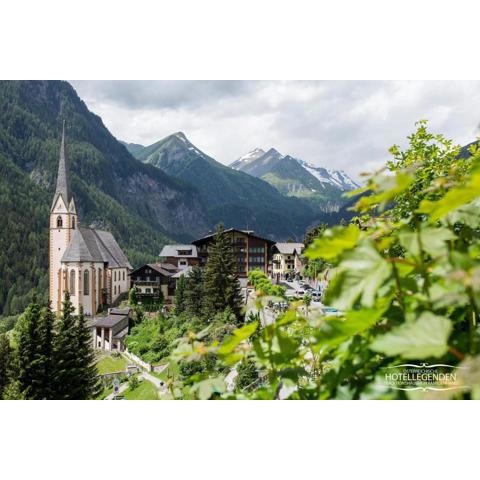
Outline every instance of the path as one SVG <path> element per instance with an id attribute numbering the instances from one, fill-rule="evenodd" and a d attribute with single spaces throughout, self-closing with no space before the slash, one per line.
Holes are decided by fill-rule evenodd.
<path id="1" fill-rule="evenodd" d="M 121 395 L 128 387 L 128 382 L 125 382 L 119 386 L 119 389 L 117 393 L 115 394 L 114 392 L 107 396 L 104 400 L 113 400 L 116 394 L 117 395 Z"/>
<path id="2" fill-rule="evenodd" d="M 137 364 L 139 371 L 139 379 L 147 380 L 153 384 L 157 389 L 160 395 L 167 393 L 167 387 L 165 383 L 161 380 L 149 372 L 144 370 L 142 366 Z M 124 382 L 119 386 L 119 390 L 116 395 L 121 395 L 128 387 L 128 382 Z M 112 393 L 105 398 L 105 400 L 112 400 L 116 394 Z M 166 367 L 167 369 L 168 364 L 166 364 L 156 373 L 161 373 Z M 132 361 L 136 363 L 135 360 L 129 357 L 126 357 L 128 361 Z"/>

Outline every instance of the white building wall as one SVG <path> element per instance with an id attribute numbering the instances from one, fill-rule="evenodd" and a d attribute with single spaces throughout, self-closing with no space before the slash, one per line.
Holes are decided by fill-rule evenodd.
<path id="1" fill-rule="evenodd" d="M 101 289 L 98 288 L 98 275 L 99 269 L 103 272 L 103 263 L 95 262 L 75 262 L 63 263 L 62 270 L 66 272 L 67 288 L 69 291 L 72 304 L 75 309 L 75 314 L 79 314 L 80 306 L 82 304 L 85 315 L 95 315 L 101 303 Z M 85 286 L 84 277 L 85 271 L 89 271 L 88 280 L 88 294 L 85 293 Z M 74 271 L 75 277 L 76 278 L 72 289 L 72 283 L 71 272 Z"/>
<path id="2" fill-rule="evenodd" d="M 113 268 L 108 270 L 110 270 L 111 289 L 112 299 L 113 303 L 119 295 L 124 292 L 128 292 L 129 288 L 129 280 L 128 273 L 129 273 L 127 268 Z"/>

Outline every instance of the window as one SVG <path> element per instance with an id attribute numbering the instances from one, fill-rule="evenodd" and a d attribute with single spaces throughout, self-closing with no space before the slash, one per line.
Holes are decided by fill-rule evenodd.
<path id="1" fill-rule="evenodd" d="M 71 269 L 73 270 L 70 270 L 70 286 L 69 291 L 71 296 L 74 296 L 75 294 L 75 270 Z"/>
<path id="2" fill-rule="evenodd" d="M 75 217 L 72 217 L 72 229 L 75 229 Z"/>
<path id="3" fill-rule="evenodd" d="M 57 218 L 57 226 L 58 228 L 62 228 L 63 224 L 63 221 L 61 216 L 59 215 Z"/>
<path id="4" fill-rule="evenodd" d="M 83 291 L 84 295 L 89 295 L 89 272 L 90 271 L 86 270 L 84 272 L 84 282 Z"/>
<path id="5" fill-rule="evenodd" d="M 125 281 L 125 271 L 123 271 L 123 281 Z"/>
<path id="6" fill-rule="evenodd" d="M 102 284 L 102 271 L 99 267 L 98 272 L 98 290 L 100 293 L 102 286 L 101 288 Z"/>
<path id="7" fill-rule="evenodd" d="M 116 286 L 114 286 L 114 295 L 116 295 Z"/>
<path id="8" fill-rule="evenodd" d="M 114 271 L 114 281 L 118 280 L 117 279 L 117 273 L 118 272 Z"/>
<path id="9" fill-rule="evenodd" d="M 151 288 L 146 288 L 145 292 L 146 290 L 146 293 L 151 293 Z"/>

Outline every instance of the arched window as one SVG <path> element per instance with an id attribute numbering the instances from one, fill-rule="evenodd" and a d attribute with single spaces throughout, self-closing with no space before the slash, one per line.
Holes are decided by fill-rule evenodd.
<path id="1" fill-rule="evenodd" d="M 73 270 L 70 270 L 70 287 L 69 291 L 71 296 L 74 296 L 75 294 L 75 270 L 71 269 Z"/>
<path id="2" fill-rule="evenodd" d="M 98 271 L 98 290 L 100 293 L 102 286 L 102 269 L 99 268 Z"/>
<path id="3" fill-rule="evenodd" d="M 58 228 L 62 228 L 63 224 L 63 221 L 61 216 L 59 215 L 57 218 L 57 226 Z"/>
<path id="4" fill-rule="evenodd" d="M 75 229 L 75 225 L 76 221 L 75 222 L 75 217 L 72 217 L 72 229 Z"/>
<path id="5" fill-rule="evenodd" d="M 114 286 L 114 295 L 116 295 L 116 286 Z"/>
<path id="6" fill-rule="evenodd" d="M 84 286 L 83 291 L 84 295 L 89 295 L 89 274 L 88 270 L 85 270 L 84 273 Z"/>
<path id="7" fill-rule="evenodd" d="M 117 279 L 117 273 L 118 272 L 114 271 L 114 281 L 118 280 Z"/>
<path id="8" fill-rule="evenodd" d="M 125 271 L 123 271 L 123 281 L 125 281 Z"/>

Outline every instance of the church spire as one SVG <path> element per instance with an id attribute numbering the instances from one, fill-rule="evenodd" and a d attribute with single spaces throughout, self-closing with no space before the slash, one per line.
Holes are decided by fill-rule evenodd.
<path id="1" fill-rule="evenodd" d="M 65 140 L 65 120 L 63 120 L 63 124 L 59 163 L 58 169 L 57 182 L 56 189 L 52 206 L 52 210 L 57 200 L 59 195 L 61 195 L 66 206 L 68 210 L 70 199 L 70 191 L 69 176 L 68 165 L 66 157 Z"/>

